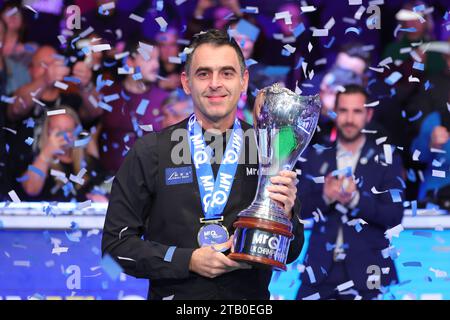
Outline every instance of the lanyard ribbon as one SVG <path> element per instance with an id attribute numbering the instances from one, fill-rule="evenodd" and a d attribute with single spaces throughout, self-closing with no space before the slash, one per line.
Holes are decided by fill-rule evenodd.
<path id="1" fill-rule="evenodd" d="M 206 220 L 216 220 L 220 219 L 229 198 L 230 193 L 234 178 L 236 172 L 243 143 L 243 132 L 239 120 L 235 118 L 232 134 L 227 144 L 223 160 L 220 166 L 215 180 L 210 160 L 210 148 L 206 146 L 201 128 L 194 114 L 189 117 L 188 128 L 191 154 L 195 169 L 201 198 L 203 212 Z"/>

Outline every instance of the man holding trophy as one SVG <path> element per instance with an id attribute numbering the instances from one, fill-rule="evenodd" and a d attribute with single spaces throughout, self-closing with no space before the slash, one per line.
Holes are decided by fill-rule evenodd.
<path id="1" fill-rule="evenodd" d="M 298 157 L 308 143 L 316 127 L 320 109 L 317 97 L 300 97 L 292 92 L 276 85 L 260 90 L 255 107 L 255 129 L 236 118 L 237 104 L 241 94 L 246 92 L 249 76 L 241 50 L 235 40 L 224 31 L 210 30 L 197 35 L 190 46 L 181 80 L 185 92 L 193 97 L 194 112 L 189 118 L 158 133 L 150 133 L 138 140 L 127 156 L 114 181 L 105 223 L 102 244 L 103 254 L 109 254 L 132 276 L 150 279 L 149 299 L 270 299 L 268 288 L 272 269 L 285 270 L 287 264 L 297 259 L 303 244 L 303 226 L 299 219 L 300 204 L 296 198 L 296 174 L 292 169 Z"/>

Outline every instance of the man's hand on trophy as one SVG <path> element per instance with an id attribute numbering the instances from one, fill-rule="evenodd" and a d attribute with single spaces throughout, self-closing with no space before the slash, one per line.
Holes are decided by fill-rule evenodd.
<path id="1" fill-rule="evenodd" d="M 240 269 L 251 269 L 252 267 L 246 263 L 242 263 L 231 260 L 227 256 L 217 250 L 225 247 L 230 249 L 233 239 L 232 235 L 229 240 L 225 243 L 213 246 L 207 246 L 196 249 L 192 254 L 189 266 L 189 270 L 207 278 L 214 278 L 228 272 L 234 271 Z"/>
<path id="2" fill-rule="evenodd" d="M 280 171 L 278 175 L 271 178 L 272 186 L 268 186 L 267 189 L 269 192 L 269 197 L 273 200 L 282 208 L 289 219 L 292 219 L 292 209 L 294 205 L 296 197 L 297 191 L 296 185 L 298 184 L 298 181 L 296 172 L 287 170 L 282 170 L 284 171 Z"/>

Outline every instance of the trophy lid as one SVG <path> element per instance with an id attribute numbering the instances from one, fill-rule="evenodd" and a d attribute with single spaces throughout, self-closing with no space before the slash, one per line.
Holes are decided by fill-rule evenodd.
<path id="1" fill-rule="evenodd" d="M 278 105 L 278 111 L 284 113 L 288 112 L 295 113 L 303 109 L 309 112 L 314 113 L 320 112 L 321 105 L 319 95 L 315 95 L 303 96 L 294 92 L 277 82 L 260 90 L 257 95 L 254 103 L 253 114 L 253 119 L 255 124 L 257 123 L 264 105 L 267 104 L 273 106 Z"/>

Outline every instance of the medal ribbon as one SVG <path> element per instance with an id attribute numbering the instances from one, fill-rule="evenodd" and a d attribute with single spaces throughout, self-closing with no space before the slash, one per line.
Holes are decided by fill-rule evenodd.
<path id="1" fill-rule="evenodd" d="M 206 220 L 212 220 L 220 218 L 227 203 L 237 168 L 243 143 L 243 134 L 239 119 L 235 119 L 232 133 L 227 145 L 222 162 L 217 175 L 217 179 L 215 179 L 210 161 L 210 152 L 206 146 L 201 128 L 194 114 L 189 117 L 188 128 L 191 154 L 195 169 L 201 198 L 203 212 Z"/>

